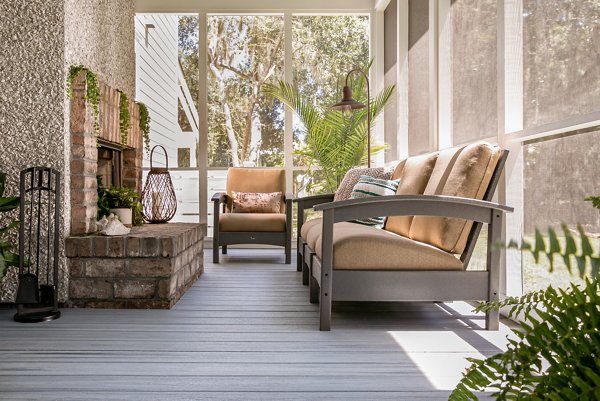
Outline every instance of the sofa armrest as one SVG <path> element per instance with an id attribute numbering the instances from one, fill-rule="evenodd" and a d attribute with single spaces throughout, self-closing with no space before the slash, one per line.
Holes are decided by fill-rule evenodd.
<path id="1" fill-rule="evenodd" d="M 332 202 L 315 205 L 312 209 L 326 213 L 332 213 L 333 223 L 371 217 L 386 216 L 400 216 L 405 215 L 409 216 L 424 215 L 466 219 L 489 224 L 491 219 L 490 212 L 497 211 L 501 213 L 512 212 L 514 208 L 491 202 L 466 198 L 430 195 L 393 195 L 389 196 L 372 197 Z"/>
<path id="2" fill-rule="evenodd" d="M 304 222 L 304 211 L 312 208 L 316 205 L 329 202 L 332 202 L 334 198 L 334 194 L 320 194 L 306 197 L 298 198 L 293 199 L 293 203 L 297 203 L 297 237 L 300 238 L 300 231 Z"/>

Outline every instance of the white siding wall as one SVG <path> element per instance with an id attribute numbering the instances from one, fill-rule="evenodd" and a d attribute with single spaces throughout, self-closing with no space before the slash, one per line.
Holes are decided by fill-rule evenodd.
<path id="1" fill-rule="evenodd" d="M 151 121 L 151 146 L 158 145 L 164 146 L 168 153 L 169 161 L 169 167 L 177 167 L 177 148 L 181 147 L 177 142 L 180 131 L 177 119 L 178 91 L 177 71 L 178 67 L 178 16 L 156 14 L 152 15 L 137 15 L 135 19 L 136 53 L 136 98 L 147 105 L 150 113 Z M 156 150 L 153 159 L 155 165 L 164 166 L 165 161 L 161 150 Z M 148 32 L 148 42 L 146 46 L 146 24 L 155 25 Z M 149 161 L 145 155 L 144 167 L 149 167 Z"/>

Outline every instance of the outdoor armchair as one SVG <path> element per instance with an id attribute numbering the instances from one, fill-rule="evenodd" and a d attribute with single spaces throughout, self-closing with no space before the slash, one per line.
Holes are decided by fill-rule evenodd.
<path id="1" fill-rule="evenodd" d="M 251 168 L 233 168 L 228 169 L 227 182 L 227 191 L 213 194 L 212 200 L 214 207 L 213 251 L 213 263 L 219 263 L 219 247 L 222 247 L 222 253 L 227 254 L 227 245 L 240 244 L 264 244 L 281 246 L 285 247 L 285 264 L 291 264 L 292 195 L 285 193 L 285 171 L 281 169 Z"/>

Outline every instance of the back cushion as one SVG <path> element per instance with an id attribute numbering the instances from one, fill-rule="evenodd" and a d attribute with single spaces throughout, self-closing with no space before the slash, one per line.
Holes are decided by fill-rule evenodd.
<path id="1" fill-rule="evenodd" d="M 411 157 L 405 160 L 401 169 L 400 177 L 395 177 L 395 172 L 392 176 L 394 179 L 400 178 L 400 184 L 395 195 L 411 195 L 422 194 L 426 187 L 438 156 L 438 152 L 417 156 Z M 394 233 L 408 237 L 413 216 L 389 216 L 386 221 L 385 229 Z"/>
<path id="2" fill-rule="evenodd" d="M 278 192 L 285 193 L 285 169 L 241 168 L 232 167 L 228 169 L 227 180 L 227 193 L 231 201 L 233 195 L 233 191 L 251 193 L 271 193 Z M 280 209 L 281 213 L 285 211 L 285 204 L 282 202 Z M 231 210 L 232 205 L 230 201 L 227 207 Z"/>
<path id="3" fill-rule="evenodd" d="M 449 171 L 442 173 L 434 171 L 430 184 L 426 189 L 425 194 L 432 195 L 453 196 L 477 199 L 482 199 L 487 191 L 491 178 L 502 153 L 500 147 L 480 142 L 466 146 L 453 156 L 448 164 Z M 471 226 L 473 222 L 459 219 L 424 216 L 416 216 L 413 220 L 410 231 L 410 238 L 433 245 L 448 252 L 459 254 L 463 252 Z M 438 176 L 440 181 L 434 183 L 434 177 L 437 181 Z M 456 160 L 452 164 L 452 159 Z"/>
<path id="4" fill-rule="evenodd" d="M 405 162 L 406 164 L 406 159 L 405 159 L 403 160 L 402 160 L 398 163 L 393 172 L 390 179 L 395 180 L 400 179 L 401 177 L 402 172 L 404 168 Z"/>

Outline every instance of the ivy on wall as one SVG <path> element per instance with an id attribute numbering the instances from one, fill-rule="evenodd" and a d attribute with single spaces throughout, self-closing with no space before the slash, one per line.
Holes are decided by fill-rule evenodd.
<path id="1" fill-rule="evenodd" d="M 120 93 L 119 116 L 120 121 L 121 145 L 127 146 L 128 132 L 130 125 L 130 117 L 128 99 L 125 93 L 121 92 Z"/>
<path id="2" fill-rule="evenodd" d="M 97 76 L 90 70 L 80 64 L 78 65 L 72 65 L 69 69 L 67 80 L 67 91 L 69 99 L 73 100 L 73 88 L 72 86 L 75 79 L 81 71 L 85 71 L 86 88 L 86 92 L 83 99 L 89 104 L 92 110 L 93 122 L 93 132 L 97 137 L 99 134 L 99 105 L 101 97 L 101 93 L 98 82 Z"/>
<path id="3" fill-rule="evenodd" d="M 97 75 L 83 65 L 79 64 L 70 66 L 67 78 L 67 92 L 69 99 L 73 100 L 73 83 L 76 77 L 83 71 L 85 71 L 86 87 L 86 92 L 83 99 L 89 104 L 92 110 L 93 122 L 93 132 L 96 137 L 99 135 L 99 106 L 102 94 L 99 87 Z M 128 138 L 128 130 L 131 124 L 128 103 L 128 99 L 125 93 L 120 91 L 119 114 L 119 125 L 121 137 L 121 144 L 126 147 Z M 144 139 L 144 147 L 147 153 L 150 153 L 150 116 L 147 106 L 141 102 L 136 102 L 139 108 L 140 119 L 138 123 Z"/>
<path id="4" fill-rule="evenodd" d="M 139 123 L 142 133 L 144 140 L 144 144 L 146 153 L 150 154 L 150 135 L 149 137 L 150 129 L 150 118 L 148 109 L 146 105 L 142 102 L 138 102 L 140 119 Z"/>

